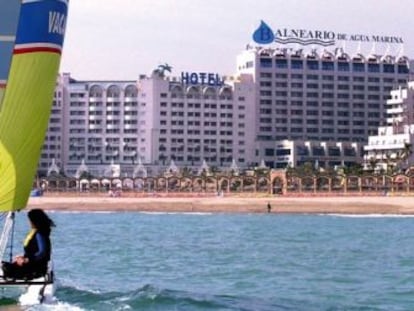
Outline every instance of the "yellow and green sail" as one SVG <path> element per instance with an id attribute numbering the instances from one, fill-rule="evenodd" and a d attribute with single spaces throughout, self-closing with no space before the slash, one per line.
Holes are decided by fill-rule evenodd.
<path id="1" fill-rule="evenodd" d="M 0 211 L 11 211 L 23 209 L 26 205 L 31 189 L 48 124 L 56 81 L 61 55 L 66 23 L 68 0 L 0 0 L 0 10 L 11 3 L 20 5 L 18 16 L 17 30 L 12 51 L 12 56 L 8 76 L 4 79 L 0 112 Z M 2 31 L 0 22 L 0 35 Z M 11 34 L 8 38 L 10 42 Z"/>

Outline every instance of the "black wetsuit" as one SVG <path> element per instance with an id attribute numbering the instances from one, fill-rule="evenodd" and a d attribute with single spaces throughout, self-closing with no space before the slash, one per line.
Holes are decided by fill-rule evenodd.
<path id="1" fill-rule="evenodd" d="M 50 240 L 49 235 L 41 232 L 36 232 L 31 238 L 27 244 L 24 248 L 24 257 L 28 259 L 28 263 L 26 263 L 20 266 L 15 263 L 3 263 L 3 268 L 4 276 L 9 278 L 22 279 L 31 279 L 45 275 L 47 272 L 48 263 L 50 259 L 51 251 L 51 244 Z"/>

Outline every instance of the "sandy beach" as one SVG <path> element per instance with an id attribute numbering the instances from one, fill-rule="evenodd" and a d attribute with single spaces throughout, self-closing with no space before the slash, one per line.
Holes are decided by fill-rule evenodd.
<path id="1" fill-rule="evenodd" d="M 338 197 L 334 196 L 326 197 L 267 197 L 263 198 L 241 197 L 196 197 L 192 198 L 144 197 L 122 197 L 86 196 L 47 195 L 40 197 L 30 197 L 28 204 L 28 208 L 42 208 L 46 210 L 65 211 L 111 211 L 134 212 L 138 211 L 145 212 L 203 212 L 254 213 L 260 213 L 267 212 L 267 204 L 271 203 L 271 213 L 330 213 L 353 214 L 414 214 L 414 196 L 356 196 Z"/>

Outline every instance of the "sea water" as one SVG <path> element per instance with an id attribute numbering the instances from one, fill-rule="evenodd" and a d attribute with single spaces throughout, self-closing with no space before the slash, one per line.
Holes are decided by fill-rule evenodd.
<path id="1" fill-rule="evenodd" d="M 338 215 L 223 214 L 115 213 L 57 213 L 49 213 L 57 225 L 53 233 L 53 253 L 57 282 L 55 301 L 49 304 L 22 307 L 18 304 L 19 294 L 0 299 L 0 310 L 192 310 L 388 310 L 414 310 L 414 219 L 407 217 L 389 217 L 374 215 L 359 217 L 345 217 Z M 18 215 L 14 249 L 20 250 L 27 228 L 26 213 Z"/>

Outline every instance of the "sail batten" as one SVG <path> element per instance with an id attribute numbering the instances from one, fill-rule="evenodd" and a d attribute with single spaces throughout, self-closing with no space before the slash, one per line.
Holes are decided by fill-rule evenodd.
<path id="1" fill-rule="evenodd" d="M 0 211 L 10 211 L 24 209 L 29 196 L 48 124 L 62 48 L 66 24 L 67 6 L 67 1 L 57 0 L 44 0 L 28 1 L 12 0 L 21 3 L 16 36 L 12 46 L 12 59 L 8 75 L 5 80 L 0 74 L 0 89 L 2 80 L 4 90 L 3 101 L 0 107 Z M 1 4 L 5 0 L 0 0 Z M 4 35 L 0 30 L 0 35 Z"/>

